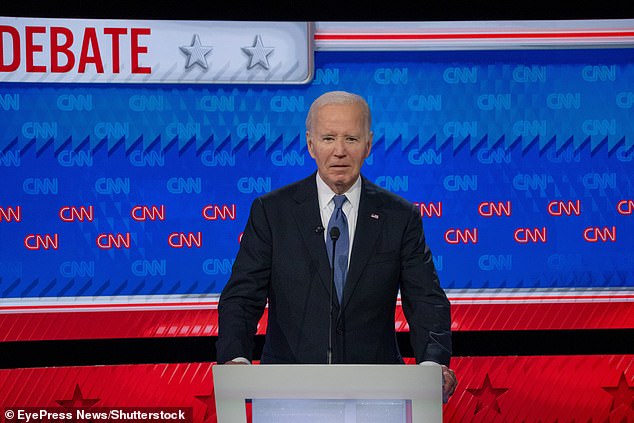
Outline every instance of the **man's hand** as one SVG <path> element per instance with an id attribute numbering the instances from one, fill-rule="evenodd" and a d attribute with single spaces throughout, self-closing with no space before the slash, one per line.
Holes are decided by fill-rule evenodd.
<path id="1" fill-rule="evenodd" d="M 237 357 L 229 361 L 227 361 L 223 364 L 229 365 L 242 364 L 247 365 L 251 364 L 249 360 L 244 357 Z"/>
<path id="2" fill-rule="evenodd" d="M 454 392 L 457 386 L 457 379 L 453 370 L 449 369 L 446 365 L 441 365 L 443 380 L 443 402 L 446 403 L 448 399 Z"/>

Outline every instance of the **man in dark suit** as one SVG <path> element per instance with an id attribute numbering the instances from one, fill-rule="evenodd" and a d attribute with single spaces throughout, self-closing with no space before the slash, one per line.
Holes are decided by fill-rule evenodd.
<path id="1" fill-rule="evenodd" d="M 268 301 L 268 323 L 261 363 L 365 363 L 386 364 L 403 362 L 396 340 L 394 319 L 397 296 L 400 290 L 403 309 L 409 325 L 411 342 L 417 362 L 432 361 L 443 365 L 444 395 L 450 395 L 456 387 L 456 376 L 448 367 L 451 354 L 450 306 L 438 280 L 431 253 L 425 242 L 420 213 L 413 205 L 400 197 L 375 185 L 359 174 L 372 146 L 371 117 L 367 103 L 358 95 L 342 92 L 330 92 L 321 96 L 312 104 L 306 122 L 307 148 L 317 165 L 317 172 L 307 178 L 262 196 L 254 201 L 229 281 L 222 293 L 219 304 L 219 335 L 217 345 L 218 363 L 247 363 L 251 360 L 257 324 Z M 335 251 L 334 288 L 331 281 L 333 242 Z"/>

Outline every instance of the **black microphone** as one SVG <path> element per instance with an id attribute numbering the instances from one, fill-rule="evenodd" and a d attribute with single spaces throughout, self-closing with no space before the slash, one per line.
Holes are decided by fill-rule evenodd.
<path id="1" fill-rule="evenodd" d="M 340 229 L 334 225 L 331 229 L 329 234 L 332 241 L 333 242 L 332 255 L 331 278 L 329 288 L 329 298 L 330 302 L 329 307 L 329 337 L 327 355 L 327 363 L 332 365 L 332 350 L 333 338 L 332 334 L 333 314 L 333 289 L 334 285 L 335 257 L 336 243 L 340 235 Z"/>

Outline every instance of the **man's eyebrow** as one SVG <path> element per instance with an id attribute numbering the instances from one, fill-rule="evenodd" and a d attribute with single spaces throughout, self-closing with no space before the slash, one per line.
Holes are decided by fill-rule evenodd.
<path id="1" fill-rule="evenodd" d="M 362 133 L 344 133 L 340 135 L 346 137 L 358 137 L 362 136 Z M 319 135 L 326 136 L 335 136 L 338 134 L 335 132 L 324 132 Z"/>

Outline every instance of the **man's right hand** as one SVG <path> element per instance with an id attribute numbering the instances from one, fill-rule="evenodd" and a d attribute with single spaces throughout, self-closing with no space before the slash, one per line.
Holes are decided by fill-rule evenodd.
<path id="1" fill-rule="evenodd" d="M 232 365 L 237 364 L 251 364 L 249 360 L 247 358 L 243 357 L 237 357 L 229 361 L 226 361 L 224 364 Z"/>

